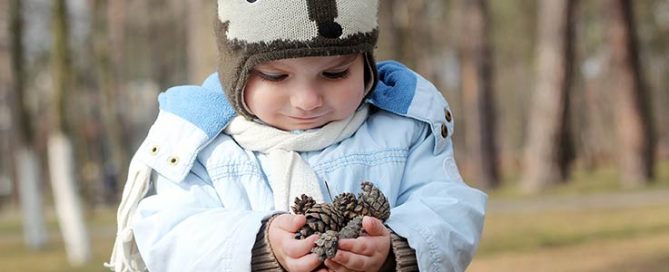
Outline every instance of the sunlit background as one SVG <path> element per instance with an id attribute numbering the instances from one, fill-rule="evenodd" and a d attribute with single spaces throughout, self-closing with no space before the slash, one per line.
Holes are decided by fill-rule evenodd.
<path id="1" fill-rule="evenodd" d="M 455 120 L 456 159 L 467 183 L 490 193 L 482 244 L 468 271 L 669 271 L 669 0 L 503 0 L 381 0 L 380 39 L 375 55 L 378 60 L 397 59 L 433 82 L 449 101 Z M 216 0 L 8 0 L 0 2 L 0 261 L 3 271 L 107 271 L 102 265 L 109 256 L 116 230 L 115 215 L 130 159 L 157 115 L 157 95 L 173 85 L 198 84 L 217 69 L 217 57 L 213 27 Z"/>

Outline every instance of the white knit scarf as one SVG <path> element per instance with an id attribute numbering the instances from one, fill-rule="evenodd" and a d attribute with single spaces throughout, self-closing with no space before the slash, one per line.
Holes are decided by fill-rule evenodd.
<path id="1" fill-rule="evenodd" d="M 244 149 L 260 152 L 268 155 L 270 163 L 269 171 L 270 177 L 269 181 L 273 191 L 275 209 L 287 211 L 291 200 L 303 193 L 312 196 L 317 203 L 323 202 L 323 194 L 319 185 L 317 176 L 308 164 L 301 158 L 297 152 L 313 151 L 322 149 L 346 139 L 355 133 L 368 116 L 368 106 L 363 105 L 356 113 L 346 119 L 332 122 L 318 129 L 312 129 L 296 134 L 247 120 L 240 116 L 234 118 L 225 130 L 226 134 L 230 135 Z"/>

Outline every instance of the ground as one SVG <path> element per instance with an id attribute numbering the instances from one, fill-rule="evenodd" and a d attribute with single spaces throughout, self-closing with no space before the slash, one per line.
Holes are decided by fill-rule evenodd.
<path id="1" fill-rule="evenodd" d="M 610 193 L 601 193 L 584 196 L 563 196 L 541 197 L 529 199 L 492 199 L 488 204 L 488 213 L 483 238 L 479 252 L 467 271 L 473 272 L 486 271 L 512 271 L 516 272 L 529 271 L 588 271 L 592 272 L 629 271 L 669 271 L 669 190 L 660 190 Z"/>
<path id="2" fill-rule="evenodd" d="M 600 272 L 633 271 L 653 272 L 669 271 L 669 189 L 654 188 L 636 191 L 622 191 L 607 193 L 589 193 L 585 195 L 560 195 L 525 197 L 507 197 L 493 196 L 489 202 L 482 243 L 478 252 L 467 271 L 471 272 L 576 271 Z M 3 265 L 2 271 L 109 271 L 101 265 L 108 260 L 115 231 L 115 212 L 111 207 L 87 211 L 88 226 L 92 237 L 92 261 L 84 267 L 74 268 L 68 265 L 57 225 L 52 214 L 47 213 L 50 242 L 43 250 L 33 251 L 24 247 L 19 213 L 11 210 L 0 211 L 0 261 Z"/>

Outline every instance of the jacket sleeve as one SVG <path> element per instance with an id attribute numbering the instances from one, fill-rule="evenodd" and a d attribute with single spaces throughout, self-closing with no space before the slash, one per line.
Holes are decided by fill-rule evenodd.
<path id="1" fill-rule="evenodd" d="M 252 271 L 263 272 L 281 272 L 285 271 L 278 261 L 275 257 L 269 242 L 268 235 L 269 231 L 268 227 L 271 223 L 275 216 L 273 216 L 268 219 L 264 220 L 260 230 L 257 235 L 255 244 L 252 251 L 251 268 Z"/>
<path id="2" fill-rule="evenodd" d="M 148 269 L 153 272 L 166 271 L 250 271 L 253 247 L 264 220 L 271 217 L 271 211 L 263 212 L 244 210 L 231 210 L 224 207 L 208 177 L 190 172 L 183 181 L 176 183 L 157 174 L 151 179 L 156 192 L 140 201 L 132 226 L 139 251 Z"/>
<path id="3" fill-rule="evenodd" d="M 427 125 L 420 133 L 419 141 L 411 147 L 397 201 L 397 205 L 391 210 L 391 215 L 386 223 L 397 235 L 406 238 L 411 248 L 415 249 L 418 266 L 421 271 L 464 271 L 470 262 L 478 246 L 482 230 L 487 196 L 482 192 L 466 185 L 462 180 L 454 161 L 452 143 L 450 136 L 434 135 Z M 436 141 L 446 141 L 440 144 L 445 147 L 435 151 Z"/>

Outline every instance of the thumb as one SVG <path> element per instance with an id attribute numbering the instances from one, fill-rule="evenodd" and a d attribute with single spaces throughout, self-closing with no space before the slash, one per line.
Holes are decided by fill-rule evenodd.
<path id="1" fill-rule="evenodd" d="M 292 219 L 291 226 L 291 232 L 294 232 L 299 230 L 306 222 L 306 217 L 303 215 L 294 215 Z"/>
<path id="2" fill-rule="evenodd" d="M 373 217 L 365 216 L 362 223 L 363 228 L 369 236 L 384 236 L 388 234 L 389 232 L 388 230 L 379 219 Z"/>

